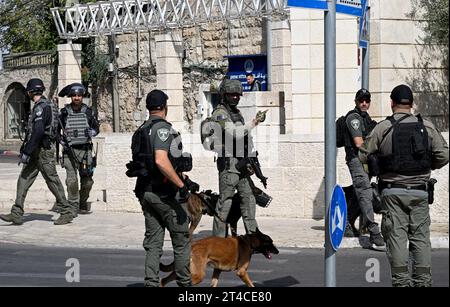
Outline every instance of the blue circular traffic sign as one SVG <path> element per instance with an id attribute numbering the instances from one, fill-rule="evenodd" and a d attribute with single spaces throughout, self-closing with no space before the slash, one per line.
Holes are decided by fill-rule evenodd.
<path id="1" fill-rule="evenodd" d="M 342 241 L 344 234 L 346 225 L 347 215 L 347 208 L 345 196 L 343 189 L 340 185 L 336 185 L 333 192 L 329 208 L 328 225 L 328 231 L 330 238 L 329 238 L 332 246 L 335 251 L 337 251 Z"/>

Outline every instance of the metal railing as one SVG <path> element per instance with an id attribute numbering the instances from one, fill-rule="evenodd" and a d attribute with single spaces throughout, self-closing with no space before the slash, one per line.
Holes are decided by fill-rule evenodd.
<path id="1" fill-rule="evenodd" d="M 52 8 L 51 12 L 60 37 L 66 39 L 76 39 L 82 37 L 90 37 L 104 35 L 127 33 L 134 33 L 140 30 L 163 30 L 194 26 L 211 22 L 237 20 L 249 17 L 278 17 L 285 18 L 287 14 L 287 0 L 114 0 L 85 4 L 79 4 L 65 8 Z"/>
<path id="2" fill-rule="evenodd" d="M 36 52 L 31 52 L 19 53 L 8 55 L 3 55 L 3 67 L 6 71 L 6 69 L 14 69 L 27 68 L 41 66 L 50 65 L 54 63 L 55 59 L 55 55 L 54 51 L 38 51 Z"/>

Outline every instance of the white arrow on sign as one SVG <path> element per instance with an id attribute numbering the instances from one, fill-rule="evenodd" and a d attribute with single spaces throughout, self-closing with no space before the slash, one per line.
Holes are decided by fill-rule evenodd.
<path id="1" fill-rule="evenodd" d="M 343 215 L 340 210 L 340 208 L 338 205 L 335 210 L 334 215 L 332 221 L 332 233 L 334 233 L 336 228 L 338 228 L 342 230 L 343 232 L 344 228 L 344 220 Z"/>

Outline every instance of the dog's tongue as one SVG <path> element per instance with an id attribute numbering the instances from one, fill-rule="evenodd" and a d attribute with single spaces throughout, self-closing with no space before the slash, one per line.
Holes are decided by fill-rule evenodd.
<path id="1" fill-rule="evenodd" d="M 269 253 L 268 252 L 267 257 L 270 261 L 272 258 L 272 257 L 271 253 Z"/>

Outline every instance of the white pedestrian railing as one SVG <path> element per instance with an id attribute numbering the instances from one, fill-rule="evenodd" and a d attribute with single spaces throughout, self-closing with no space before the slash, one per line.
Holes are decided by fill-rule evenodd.
<path id="1" fill-rule="evenodd" d="M 115 0 L 111 1 L 103 1 L 86 4 L 78 4 L 71 7 L 50 9 L 60 37 L 66 39 L 76 39 L 82 37 L 90 37 L 104 35 L 127 33 L 134 33 L 141 30 L 163 30 L 194 26 L 217 21 L 227 21 L 243 19 L 249 17 L 276 17 L 285 18 L 288 12 L 287 7 L 287 0 Z"/>

